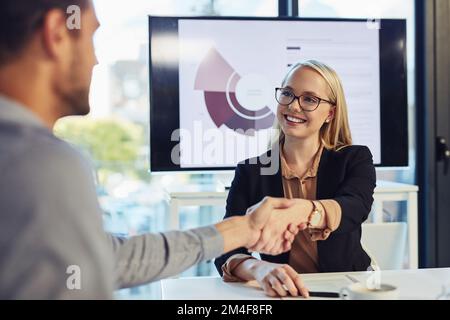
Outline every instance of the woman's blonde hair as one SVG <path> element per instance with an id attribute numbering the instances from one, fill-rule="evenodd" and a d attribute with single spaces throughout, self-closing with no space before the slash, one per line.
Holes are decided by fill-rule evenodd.
<path id="1" fill-rule="evenodd" d="M 293 66 L 286 75 L 282 83 L 283 88 L 290 74 L 298 68 L 303 67 L 311 68 L 321 75 L 328 85 L 330 90 L 330 97 L 327 97 L 334 103 L 335 109 L 334 117 L 329 123 L 325 123 L 320 130 L 319 136 L 322 143 L 326 149 L 332 150 L 336 151 L 344 147 L 351 145 L 352 141 L 348 118 L 347 105 L 342 84 L 340 79 L 335 70 L 323 63 L 313 60 L 310 60 L 298 63 Z M 284 139 L 284 134 L 281 129 L 277 119 L 276 118 L 274 126 L 276 132 L 273 143 L 278 143 Z"/>

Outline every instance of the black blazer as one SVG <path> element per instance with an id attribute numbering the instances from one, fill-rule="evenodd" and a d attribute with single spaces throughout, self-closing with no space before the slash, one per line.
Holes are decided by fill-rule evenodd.
<path id="1" fill-rule="evenodd" d="M 333 199 L 339 203 L 342 211 L 342 217 L 339 227 L 325 240 L 317 241 L 319 272 L 366 271 L 370 263 L 370 258 L 361 246 L 361 225 L 367 218 L 373 202 L 373 194 L 376 183 L 376 176 L 371 153 L 367 147 L 352 145 L 337 151 L 323 150 L 318 168 L 316 196 L 318 200 L 323 199 Z M 267 154 L 238 164 L 227 200 L 225 218 L 236 215 L 244 215 L 247 208 L 260 201 L 266 196 L 279 197 L 284 197 L 280 165 L 275 175 L 260 175 L 260 169 L 266 165 L 261 163 L 262 156 L 270 158 L 270 150 Z M 218 272 L 222 275 L 221 267 L 229 257 L 237 253 L 250 254 L 245 248 L 239 248 L 216 258 L 215 263 Z M 272 262 L 288 264 L 289 252 L 274 256 L 261 254 L 261 259 Z"/>

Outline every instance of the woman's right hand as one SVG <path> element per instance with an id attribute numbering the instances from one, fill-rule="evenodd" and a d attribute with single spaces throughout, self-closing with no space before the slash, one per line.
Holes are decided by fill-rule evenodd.
<path id="1" fill-rule="evenodd" d="M 260 285 L 268 296 L 286 296 L 288 293 L 294 297 L 300 295 L 308 299 L 309 295 L 307 288 L 304 285 L 300 275 L 290 266 L 286 264 L 271 263 L 266 261 L 259 261 L 253 265 L 252 272 L 255 279 Z"/>

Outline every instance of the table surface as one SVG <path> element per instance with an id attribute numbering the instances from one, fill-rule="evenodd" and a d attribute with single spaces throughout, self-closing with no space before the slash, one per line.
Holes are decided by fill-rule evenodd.
<path id="1" fill-rule="evenodd" d="M 293 297 L 279 298 L 273 298 L 266 296 L 255 281 L 251 281 L 246 283 L 224 283 L 220 277 L 194 277 L 190 278 L 168 279 L 161 281 L 161 299 L 174 300 L 263 300 L 279 299 L 286 300 L 298 299 L 305 300 L 302 298 Z M 435 269 L 424 269 L 381 271 L 378 275 L 383 283 L 389 284 L 399 287 L 399 299 L 436 299 L 439 294 L 442 293 L 444 286 L 450 287 L 450 268 L 439 268 Z M 346 286 L 352 283 L 356 280 L 365 283 L 369 277 L 375 276 L 374 272 L 348 272 L 344 273 L 326 273 L 306 274 L 302 275 L 305 285 L 312 291 L 322 291 L 339 292 L 341 288 Z M 323 298 L 312 297 L 310 300 L 323 299 Z"/>

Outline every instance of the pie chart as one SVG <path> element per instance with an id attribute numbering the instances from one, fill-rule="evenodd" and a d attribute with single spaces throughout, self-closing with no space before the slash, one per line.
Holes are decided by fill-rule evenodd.
<path id="1" fill-rule="evenodd" d="M 267 99 L 266 94 L 271 90 L 267 90 L 267 82 L 263 76 L 257 75 L 249 75 L 242 77 L 234 69 L 213 46 L 205 56 L 201 62 L 198 68 L 195 80 L 194 89 L 202 91 L 204 96 L 206 107 L 211 118 L 214 123 L 218 128 L 223 125 L 239 133 L 247 135 L 253 135 L 255 131 L 271 128 L 275 119 L 275 115 L 267 105 Z"/>

